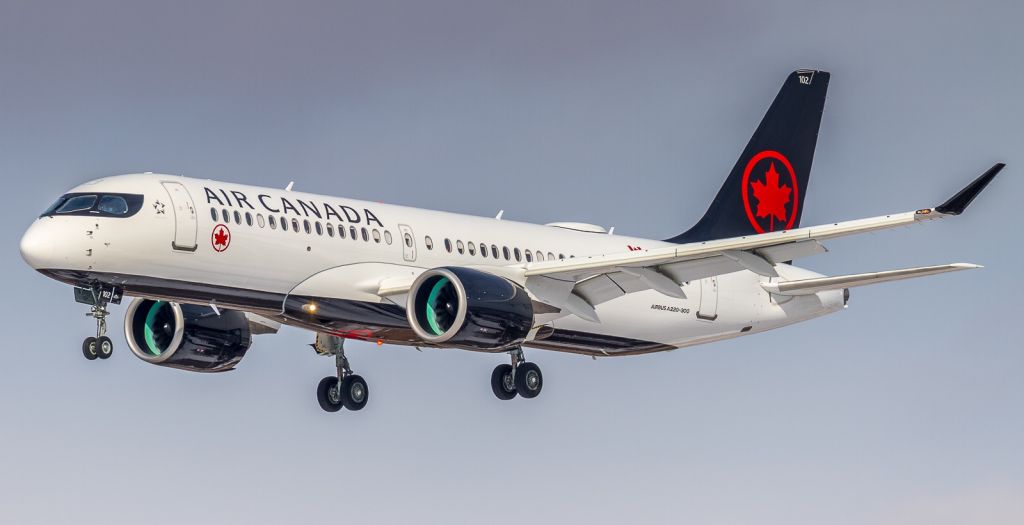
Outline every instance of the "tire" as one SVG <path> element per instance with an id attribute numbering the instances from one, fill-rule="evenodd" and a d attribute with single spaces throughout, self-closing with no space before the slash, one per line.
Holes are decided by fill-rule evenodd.
<path id="1" fill-rule="evenodd" d="M 515 383 L 518 394 L 525 398 L 534 398 L 541 392 L 543 385 L 543 377 L 539 367 L 535 363 L 526 362 L 519 365 L 516 371 L 515 378 Z"/>
<path id="2" fill-rule="evenodd" d="M 87 337 L 83 342 L 82 348 L 83 354 L 87 360 L 94 360 L 98 357 L 97 344 L 97 339 L 93 337 Z"/>
<path id="3" fill-rule="evenodd" d="M 322 379 L 319 383 L 317 389 L 317 399 L 322 409 L 328 412 L 337 412 L 343 407 L 341 397 L 337 391 L 332 394 L 331 390 L 338 385 L 337 377 L 329 376 Z"/>
<path id="4" fill-rule="evenodd" d="M 358 375 L 349 375 L 342 380 L 341 389 L 341 397 L 343 405 L 348 409 L 354 411 L 358 411 L 365 407 L 368 400 L 368 387 L 364 379 Z"/>
<path id="5" fill-rule="evenodd" d="M 501 400 L 510 400 L 516 397 L 517 394 L 516 387 L 512 378 L 513 367 L 509 364 L 503 364 L 497 366 L 493 371 L 491 377 L 491 385 L 494 395 Z"/>
<path id="6" fill-rule="evenodd" d="M 96 349 L 97 357 L 104 360 L 109 358 L 112 354 L 113 348 L 113 344 L 110 338 L 105 336 L 103 336 L 96 339 Z"/>

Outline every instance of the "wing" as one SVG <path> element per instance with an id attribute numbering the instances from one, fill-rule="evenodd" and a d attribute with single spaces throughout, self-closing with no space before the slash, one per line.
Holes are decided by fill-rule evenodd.
<path id="1" fill-rule="evenodd" d="M 540 300 L 588 320 L 598 321 L 594 306 L 624 294 L 650 289 L 675 297 L 682 297 L 681 283 L 745 269 L 764 276 L 778 277 L 772 265 L 826 251 L 821 242 L 829 239 L 915 224 L 919 222 L 960 215 L 1005 165 L 995 165 L 943 204 L 914 211 L 783 231 L 672 246 L 639 252 L 629 252 L 592 257 L 530 263 L 524 267 L 522 275 L 528 290 Z M 930 273 L 916 273 L 908 276 L 926 275 Z"/>

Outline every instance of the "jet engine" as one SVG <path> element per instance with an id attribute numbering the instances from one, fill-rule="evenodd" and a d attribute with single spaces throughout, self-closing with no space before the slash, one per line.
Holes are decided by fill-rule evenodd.
<path id="1" fill-rule="evenodd" d="M 127 307 L 124 325 L 126 338 L 131 351 L 138 357 L 148 363 L 198 372 L 219 372 L 234 369 L 251 345 L 251 334 L 250 323 L 241 311 L 220 310 L 219 314 L 209 307 L 138 298 Z"/>
<path id="2" fill-rule="evenodd" d="M 415 280 L 409 292 L 406 313 L 409 322 L 416 334 L 427 343 L 481 350 L 498 351 L 521 344 L 529 333 L 533 322 L 532 300 L 523 288 L 504 278 L 476 270 L 458 267 L 442 267 L 426 271 Z"/>

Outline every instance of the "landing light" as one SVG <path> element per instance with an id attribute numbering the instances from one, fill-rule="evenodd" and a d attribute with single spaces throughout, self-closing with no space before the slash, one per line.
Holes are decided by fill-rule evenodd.
<path id="1" fill-rule="evenodd" d="M 302 306 L 302 310 L 307 313 L 311 314 L 315 314 L 318 310 L 318 306 L 314 303 L 307 303 Z"/>

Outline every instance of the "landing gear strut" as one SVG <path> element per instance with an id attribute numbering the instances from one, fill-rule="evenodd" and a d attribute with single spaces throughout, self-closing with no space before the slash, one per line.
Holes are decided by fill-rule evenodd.
<path id="1" fill-rule="evenodd" d="M 92 306 L 87 316 L 93 317 L 96 321 L 96 337 L 87 337 L 83 342 L 82 348 L 83 354 L 87 360 L 104 359 L 108 359 L 112 354 L 113 348 L 113 344 L 110 338 L 105 335 L 107 330 L 106 317 L 110 314 L 106 307 L 106 302 L 101 302 Z"/>
<path id="2" fill-rule="evenodd" d="M 328 412 L 337 412 L 343 407 L 353 411 L 362 410 L 368 401 L 368 386 L 362 377 L 353 373 L 344 351 L 344 339 L 336 336 L 318 334 L 314 349 L 321 355 L 334 355 L 337 372 L 335 376 L 329 376 L 322 379 L 317 388 L 317 399 L 322 409 Z"/>
<path id="3" fill-rule="evenodd" d="M 498 399 L 509 400 L 519 395 L 525 398 L 533 398 L 540 394 L 543 384 L 543 376 L 539 367 L 535 364 L 525 360 L 521 346 L 509 352 L 512 363 L 499 365 L 492 371 L 491 380 L 492 391 Z"/>

